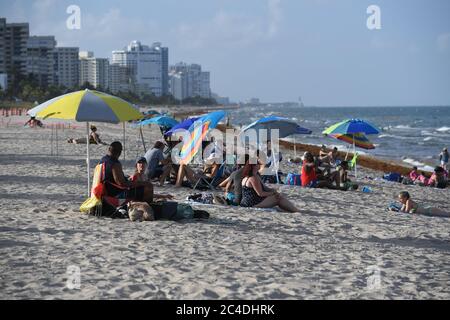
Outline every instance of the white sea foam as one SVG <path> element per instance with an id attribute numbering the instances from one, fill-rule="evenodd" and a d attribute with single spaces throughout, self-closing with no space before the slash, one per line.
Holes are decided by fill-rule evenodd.
<path id="1" fill-rule="evenodd" d="M 436 129 L 436 131 L 441 132 L 446 132 L 450 131 L 450 127 L 443 126 L 443 127 Z"/>
<path id="2" fill-rule="evenodd" d="M 433 137 L 427 137 L 422 140 L 424 141 L 428 141 L 433 140 Z"/>
<path id="3" fill-rule="evenodd" d="M 416 160 L 409 158 L 405 158 L 407 159 L 403 159 L 403 162 L 405 162 L 414 166 L 418 166 L 417 167 L 421 166 L 425 166 L 425 164 Z"/>
<path id="4" fill-rule="evenodd" d="M 406 130 L 415 129 L 413 128 L 408 125 L 398 125 L 393 128 L 397 129 Z"/>

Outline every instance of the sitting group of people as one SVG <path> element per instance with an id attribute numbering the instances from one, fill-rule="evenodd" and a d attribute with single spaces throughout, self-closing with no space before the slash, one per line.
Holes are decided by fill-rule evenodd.
<path id="1" fill-rule="evenodd" d="M 417 166 L 414 166 L 412 170 L 407 177 L 404 178 L 402 182 L 405 184 L 413 184 L 427 187 L 446 188 L 448 184 L 448 173 L 445 169 L 440 166 L 435 167 L 434 172 L 429 179 L 424 171 L 419 172 Z"/>
<path id="2" fill-rule="evenodd" d="M 303 157 L 303 163 L 301 169 L 301 186 L 309 188 L 324 188 L 342 190 L 357 189 L 358 185 L 352 182 L 348 177 L 349 164 L 348 161 L 338 161 L 337 156 L 337 150 L 335 147 L 332 151 L 326 154 L 321 153 L 318 157 L 314 157 L 312 153 L 306 151 Z"/>

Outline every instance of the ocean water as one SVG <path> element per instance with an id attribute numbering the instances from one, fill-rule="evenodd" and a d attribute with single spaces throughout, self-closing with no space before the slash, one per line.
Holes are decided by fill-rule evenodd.
<path id="1" fill-rule="evenodd" d="M 358 149 L 358 152 L 370 154 L 381 158 L 398 160 L 410 165 L 415 165 L 428 170 L 433 166 L 438 165 L 438 156 L 444 146 L 450 148 L 450 107 L 311 107 L 271 106 L 257 107 L 247 106 L 230 112 L 230 118 L 233 125 L 246 125 L 265 116 L 273 115 L 286 117 L 297 121 L 300 125 L 313 131 L 312 135 L 295 135 L 296 142 L 320 145 L 324 144 L 330 147 L 336 146 L 341 150 L 346 150 L 349 145 L 344 142 L 322 135 L 322 131 L 333 124 L 348 118 L 358 118 L 366 120 L 378 126 L 382 131 L 379 135 L 372 135 L 368 136 L 376 148 L 372 150 Z M 292 136 L 289 140 L 294 140 Z"/>

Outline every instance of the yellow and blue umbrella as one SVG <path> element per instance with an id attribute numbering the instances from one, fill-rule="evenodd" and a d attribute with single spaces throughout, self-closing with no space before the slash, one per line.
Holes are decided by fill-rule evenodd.
<path id="1" fill-rule="evenodd" d="M 90 166 L 89 143 L 89 122 L 97 122 L 116 123 L 141 119 L 143 116 L 133 105 L 122 99 L 105 93 L 86 89 L 85 90 L 69 93 L 52 99 L 28 111 L 29 115 L 45 119 L 50 118 L 69 120 L 75 120 L 79 122 L 86 122 L 87 138 L 87 161 L 88 183 L 88 193 L 90 193 Z"/>

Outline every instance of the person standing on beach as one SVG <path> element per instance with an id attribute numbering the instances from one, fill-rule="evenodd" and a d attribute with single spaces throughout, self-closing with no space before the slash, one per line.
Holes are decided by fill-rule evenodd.
<path id="1" fill-rule="evenodd" d="M 444 148 L 440 154 L 439 157 L 441 165 L 441 167 L 445 170 L 447 170 L 447 166 L 449 161 L 449 153 L 447 148 Z"/>

